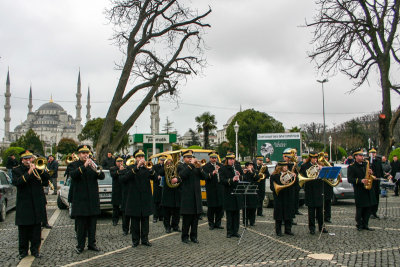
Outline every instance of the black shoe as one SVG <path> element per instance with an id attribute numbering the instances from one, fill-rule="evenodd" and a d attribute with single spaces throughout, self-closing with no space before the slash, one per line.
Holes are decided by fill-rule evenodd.
<path id="1" fill-rule="evenodd" d="M 310 230 L 310 234 L 313 235 L 315 235 L 315 230 Z"/>
<path id="2" fill-rule="evenodd" d="M 293 221 L 292 224 L 293 225 L 297 225 L 297 223 Z"/>
<path id="3" fill-rule="evenodd" d="M 166 229 L 166 233 L 168 234 L 171 233 L 171 229 Z"/>
<path id="4" fill-rule="evenodd" d="M 374 231 L 374 229 L 368 227 L 368 226 L 363 228 L 363 229 L 370 231 Z"/>
<path id="5" fill-rule="evenodd" d="M 117 221 L 113 221 L 113 226 L 117 226 L 118 222 Z"/>
<path id="6" fill-rule="evenodd" d="M 324 221 L 328 223 L 332 223 L 333 222 L 329 219 L 325 219 Z"/>
<path id="7" fill-rule="evenodd" d="M 144 243 L 142 240 L 142 245 L 150 247 L 153 245 L 148 241 L 144 241 Z"/>
<path id="8" fill-rule="evenodd" d="M 262 214 L 257 214 L 257 216 L 264 217 L 264 215 Z"/>
<path id="9" fill-rule="evenodd" d="M 214 228 L 219 229 L 224 229 L 224 227 L 220 226 L 214 226 Z"/>
<path id="10" fill-rule="evenodd" d="M 299 212 L 294 213 L 297 215 L 304 215 L 302 213 L 298 211 Z"/>
<path id="11" fill-rule="evenodd" d="M 187 239 L 182 239 L 183 244 L 184 243 L 189 244 L 189 240 Z"/>
<path id="12" fill-rule="evenodd" d="M 255 226 L 255 223 L 250 223 L 250 226 Z"/>
<path id="13" fill-rule="evenodd" d="M 283 235 L 281 232 L 280 233 L 276 233 L 277 236 L 282 237 Z"/>
<path id="14" fill-rule="evenodd" d="M 31 255 L 34 256 L 36 258 L 41 258 L 41 255 L 39 253 L 35 253 Z"/>
<path id="15" fill-rule="evenodd" d="M 75 252 L 78 254 L 81 254 L 82 253 L 84 249 L 82 248 L 75 248 Z"/>
<path id="16" fill-rule="evenodd" d="M 41 226 L 44 228 L 48 229 L 52 229 L 52 225 L 51 227 L 48 223 L 44 225 Z"/>
<path id="17" fill-rule="evenodd" d="M 193 238 L 192 237 L 191 242 L 195 243 L 199 243 L 199 242 L 197 238 Z"/>
<path id="18" fill-rule="evenodd" d="M 294 233 L 290 231 L 288 231 L 286 232 L 285 230 L 285 234 L 288 235 L 294 236 Z"/>
<path id="19" fill-rule="evenodd" d="M 231 234 L 226 234 L 228 235 L 225 237 L 230 238 L 233 236 Z"/>
<path id="20" fill-rule="evenodd" d="M 128 235 L 128 231 L 123 231 L 123 235 L 126 236 Z"/>
<path id="21" fill-rule="evenodd" d="M 173 228 L 173 231 L 176 232 L 180 232 L 182 231 L 178 228 Z"/>
<path id="22" fill-rule="evenodd" d="M 209 230 L 214 230 L 214 226 L 209 226 Z"/>
<path id="23" fill-rule="evenodd" d="M 140 244 L 138 243 L 133 243 L 132 247 L 134 248 L 138 246 Z"/>
<path id="24" fill-rule="evenodd" d="M 358 227 L 356 227 L 358 231 L 362 231 L 363 229 L 364 228 Z"/>
<path id="25" fill-rule="evenodd" d="M 95 245 L 93 246 L 88 246 L 88 250 L 92 250 L 93 251 L 98 252 L 101 250 Z"/>
<path id="26" fill-rule="evenodd" d="M 241 236 L 237 233 L 232 234 L 233 237 L 239 237 Z"/>
<path id="27" fill-rule="evenodd" d="M 27 256 L 27 254 L 21 254 L 18 256 L 19 260 L 21 260 Z"/>
<path id="28" fill-rule="evenodd" d="M 374 219 L 380 219 L 380 217 L 376 214 L 374 214 L 372 215 Z"/>

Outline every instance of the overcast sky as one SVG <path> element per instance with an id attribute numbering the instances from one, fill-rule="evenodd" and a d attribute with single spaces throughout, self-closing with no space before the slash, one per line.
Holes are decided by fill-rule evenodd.
<path id="1" fill-rule="evenodd" d="M 280 0 L 276 1 L 254 0 L 203 0 L 195 1 L 201 11 L 206 11 L 209 5 L 213 11 L 205 21 L 212 24 L 204 37 L 209 50 L 205 52 L 209 65 L 202 75 L 192 77 L 180 90 L 180 105 L 161 99 L 160 128 L 165 124 L 167 116 L 179 133 L 183 134 L 190 128 L 196 128 L 195 117 L 207 111 L 215 114 L 219 129 L 239 109 L 253 108 L 267 113 L 283 123 L 287 129 L 304 123 L 317 122 L 322 123 L 322 97 L 321 84 L 315 81 L 326 77 L 319 77 L 314 65 L 306 56 L 310 49 L 311 29 L 300 27 L 306 20 L 311 20 L 316 8 L 313 1 Z M 32 84 L 34 111 L 49 100 L 50 96 L 75 118 L 76 91 L 77 77 L 80 68 L 82 83 L 82 119 L 86 122 L 86 99 L 88 86 L 91 91 L 92 118 L 105 116 L 120 74 L 114 67 L 114 62 L 119 62 L 123 56 L 110 40 L 112 30 L 103 13 L 105 7 L 109 4 L 108 0 L 63 1 L 59 0 L 0 1 L 0 70 L 1 106 L 0 137 L 4 136 L 4 109 L 7 69 L 10 69 L 11 91 L 11 131 L 27 117 L 29 88 Z M 326 121 L 329 128 L 352 118 L 381 110 L 381 94 L 377 78 L 373 76 L 367 84 L 352 94 L 347 94 L 353 87 L 352 81 L 340 74 L 329 78 L 329 82 L 325 83 L 325 99 Z M 150 132 L 150 113 L 148 107 L 129 132 L 134 133 Z M 135 99 L 119 114 L 118 119 L 124 121 L 140 99 Z M 392 108 L 400 105 L 400 96 L 392 94 Z"/>

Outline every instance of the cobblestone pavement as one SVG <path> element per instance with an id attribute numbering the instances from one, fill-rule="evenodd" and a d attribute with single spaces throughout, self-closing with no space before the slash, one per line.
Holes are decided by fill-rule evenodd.
<path id="1" fill-rule="evenodd" d="M 76 245 L 74 229 L 74 221 L 69 218 L 67 210 L 55 213 L 54 196 L 49 196 L 48 214 L 49 218 L 54 214 L 57 218 L 49 234 L 42 245 L 41 250 L 42 258 L 33 260 L 32 266 L 195 266 L 280 266 L 284 265 L 299 266 L 400 266 L 400 198 L 391 196 L 387 200 L 387 211 L 385 199 L 381 199 L 379 214 L 381 219 L 370 219 L 370 225 L 375 231 L 364 231 L 358 232 L 355 227 L 355 211 L 354 200 L 342 201 L 332 207 L 332 223 L 327 225 L 330 234 L 314 235 L 309 234 L 307 222 L 307 210 L 304 206 L 300 210 L 303 214 L 294 220 L 299 224 L 293 227 L 294 236 L 277 237 L 274 233 L 274 222 L 272 218 L 273 209 L 264 209 L 264 217 L 257 217 L 256 225 L 248 228 L 238 246 L 238 238 L 226 238 L 226 230 L 209 230 L 205 217 L 199 223 L 199 244 L 185 244 L 180 241 L 180 233 L 166 234 L 161 223 L 150 223 L 150 238 L 153 246 L 149 248 L 144 246 L 132 248 L 131 236 L 122 236 L 121 221 L 118 226 L 111 226 L 111 212 L 106 212 L 98 219 L 97 230 L 97 243 L 102 251 L 98 253 L 86 250 L 78 256 L 73 250 Z M 5 222 L 0 223 L 0 266 L 14 266 L 18 265 L 17 252 L 18 240 L 16 227 L 14 223 L 15 211 L 8 213 Z M 387 219 L 383 218 L 386 211 Z"/>

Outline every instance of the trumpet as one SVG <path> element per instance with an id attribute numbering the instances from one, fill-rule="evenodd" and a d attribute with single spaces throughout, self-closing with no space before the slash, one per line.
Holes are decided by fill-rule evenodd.
<path id="1" fill-rule="evenodd" d="M 199 168 L 204 166 L 207 162 L 205 159 L 200 160 L 202 161 L 195 160 L 194 163 L 193 163 L 196 168 Z"/>
<path id="2" fill-rule="evenodd" d="M 138 166 L 138 168 L 143 166 L 144 167 L 148 169 L 149 170 L 151 170 L 153 167 L 153 163 L 150 161 L 143 161 L 145 160 L 137 162 Z M 130 163 L 133 164 L 135 163 Z M 140 166 L 138 165 L 141 164 Z"/>
<path id="3" fill-rule="evenodd" d="M 87 157 L 86 160 L 87 161 L 89 162 L 89 167 L 98 174 L 102 171 L 101 167 L 100 167 L 89 157 Z"/>

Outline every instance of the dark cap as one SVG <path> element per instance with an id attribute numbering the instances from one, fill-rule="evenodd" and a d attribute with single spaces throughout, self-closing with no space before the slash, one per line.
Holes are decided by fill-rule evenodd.
<path id="1" fill-rule="evenodd" d="M 25 159 L 33 157 L 33 153 L 35 153 L 31 150 L 27 150 L 20 152 L 20 154 L 19 154 L 21 158 Z"/>
<path id="2" fill-rule="evenodd" d="M 185 157 L 193 157 L 193 151 L 191 150 L 186 150 L 182 152 L 182 156 Z"/>
<path id="3" fill-rule="evenodd" d="M 78 153 L 81 152 L 86 152 L 90 153 L 91 151 L 91 147 L 88 145 L 79 145 L 77 149 Z"/>
<path id="4" fill-rule="evenodd" d="M 135 158 L 139 156 L 145 156 L 145 154 L 142 149 L 140 149 L 136 150 L 133 154 L 133 155 Z"/>

